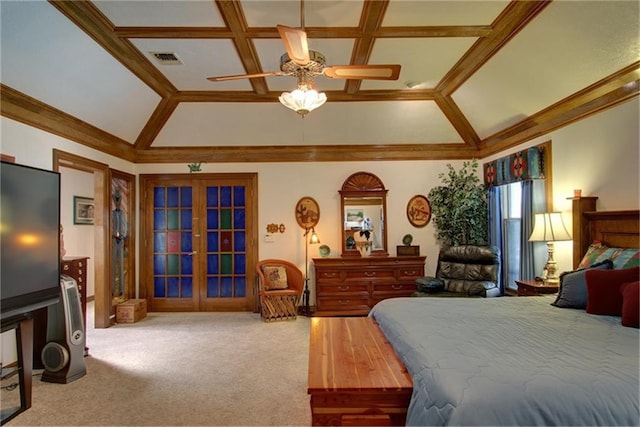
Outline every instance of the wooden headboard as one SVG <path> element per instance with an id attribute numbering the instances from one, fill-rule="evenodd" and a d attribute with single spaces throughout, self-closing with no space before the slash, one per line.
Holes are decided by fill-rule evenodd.
<path id="1" fill-rule="evenodd" d="M 640 210 L 596 211 L 595 206 L 597 197 L 580 197 L 572 199 L 573 223 L 573 267 L 577 268 L 580 261 L 593 241 L 600 241 L 607 246 L 611 247 L 632 248 L 640 248 Z"/>

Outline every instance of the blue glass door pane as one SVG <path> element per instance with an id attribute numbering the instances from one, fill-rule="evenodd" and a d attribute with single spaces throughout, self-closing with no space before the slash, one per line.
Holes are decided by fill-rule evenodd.
<path id="1" fill-rule="evenodd" d="M 238 207 L 239 206 L 245 206 L 245 187 L 241 186 L 234 186 L 233 190 L 234 194 L 234 206 Z"/>
<path id="2" fill-rule="evenodd" d="M 167 188 L 167 206 L 170 207 L 178 207 L 179 205 L 179 188 L 177 187 L 171 187 Z"/>
<path id="3" fill-rule="evenodd" d="M 180 206 L 184 208 L 192 207 L 192 188 L 190 187 L 182 187 L 182 192 L 181 197 Z"/>
<path id="4" fill-rule="evenodd" d="M 245 209 L 234 209 L 233 214 L 233 220 L 234 228 L 239 229 L 244 229 L 245 227 Z"/>
<path id="5" fill-rule="evenodd" d="M 232 205 L 232 196 L 231 187 L 224 186 L 226 187 L 220 187 L 220 206 L 223 207 L 231 207 Z"/>
<path id="6" fill-rule="evenodd" d="M 154 207 L 160 208 L 161 207 L 165 207 L 165 188 L 161 187 L 158 187 L 154 188 Z"/>
<path id="7" fill-rule="evenodd" d="M 207 187 L 206 206 L 209 207 L 217 207 L 219 206 L 218 199 L 218 187 Z"/>

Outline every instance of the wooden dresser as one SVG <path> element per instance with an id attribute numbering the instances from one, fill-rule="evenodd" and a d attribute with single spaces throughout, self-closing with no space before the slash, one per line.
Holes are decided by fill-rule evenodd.
<path id="1" fill-rule="evenodd" d="M 315 269 L 316 287 L 316 316 L 348 316 L 367 315 L 372 307 L 378 302 L 387 298 L 410 296 L 416 291 L 415 280 L 424 275 L 425 256 L 379 257 L 369 257 L 313 258 L 313 264 Z"/>
<path id="2" fill-rule="evenodd" d="M 66 275 L 76 280 L 81 299 L 82 310 L 84 323 L 85 338 L 86 336 L 86 318 L 87 312 L 86 308 L 87 304 L 87 264 L 90 257 L 64 257 L 61 262 L 61 266 L 60 275 Z M 85 347 L 85 355 L 88 355 L 88 347 Z"/>

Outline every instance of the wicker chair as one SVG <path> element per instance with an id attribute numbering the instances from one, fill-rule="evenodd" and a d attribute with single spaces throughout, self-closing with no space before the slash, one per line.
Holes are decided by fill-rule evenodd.
<path id="1" fill-rule="evenodd" d="M 301 296 L 304 285 L 304 278 L 303 274 L 298 267 L 287 261 L 276 259 L 268 259 L 257 262 L 256 269 L 259 281 L 259 290 L 260 308 L 261 316 L 264 321 L 287 320 L 295 320 L 297 316 L 297 304 Z"/>

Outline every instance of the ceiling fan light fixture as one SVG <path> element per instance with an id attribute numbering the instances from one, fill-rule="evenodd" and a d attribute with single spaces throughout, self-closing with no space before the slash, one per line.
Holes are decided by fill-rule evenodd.
<path id="1" fill-rule="evenodd" d="M 326 102 L 327 98 L 324 93 L 320 93 L 314 89 L 309 89 L 308 85 L 299 84 L 298 88 L 291 92 L 283 92 L 279 98 L 280 103 L 286 107 L 294 111 L 304 117 L 308 113 L 316 109 L 321 106 Z"/>

